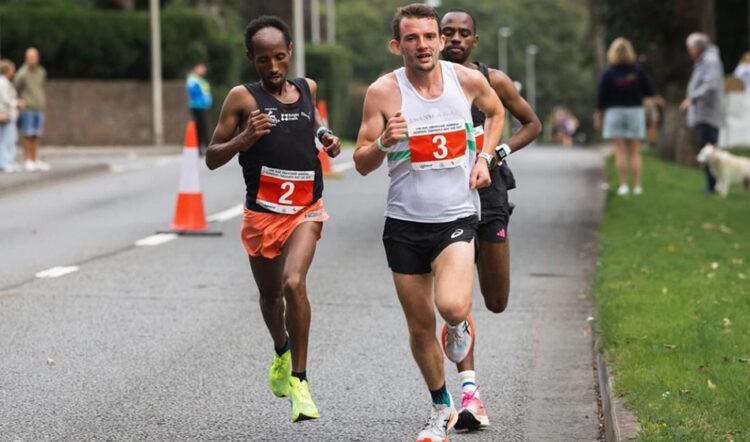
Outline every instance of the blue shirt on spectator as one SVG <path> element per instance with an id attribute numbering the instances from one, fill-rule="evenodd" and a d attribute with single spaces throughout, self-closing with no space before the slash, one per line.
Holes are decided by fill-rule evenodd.
<path id="1" fill-rule="evenodd" d="M 189 101 L 188 105 L 190 109 L 210 109 L 212 102 L 212 98 L 209 83 L 202 77 L 194 73 L 192 73 L 187 76 L 186 87 Z"/>

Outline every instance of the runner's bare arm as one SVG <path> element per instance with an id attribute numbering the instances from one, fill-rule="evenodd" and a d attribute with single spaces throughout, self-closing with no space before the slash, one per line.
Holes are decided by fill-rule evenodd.
<path id="1" fill-rule="evenodd" d="M 323 151 L 330 157 L 337 157 L 340 153 L 340 139 L 331 133 L 325 133 L 320 140 L 323 146 Z M 316 100 L 317 92 L 317 85 L 314 80 L 306 78 L 306 80 L 310 89 L 314 108 L 314 114 L 313 133 L 316 134 L 318 129 L 322 126 L 325 126 L 324 122 L 317 108 L 317 98 Z"/>
<path id="2" fill-rule="evenodd" d="M 386 150 L 405 138 L 407 134 L 407 127 L 405 119 L 398 110 L 400 103 L 395 103 L 388 95 L 399 91 L 393 88 L 395 83 L 382 77 L 368 88 L 364 101 L 362 122 L 357 139 L 354 155 L 355 166 L 360 175 L 365 175 L 377 169 L 382 163 L 387 153 L 378 147 L 378 138 L 381 145 Z"/>
<path id="3" fill-rule="evenodd" d="M 495 148 L 500 142 L 503 129 L 505 112 L 502 104 L 498 96 L 495 91 L 481 74 L 477 71 L 471 70 L 472 74 L 478 74 L 481 80 L 476 90 L 476 94 L 474 98 L 474 104 L 485 114 L 486 118 L 484 128 L 485 135 L 484 140 L 484 145 L 480 151 L 495 155 Z M 472 75 L 472 82 L 476 82 L 476 75 Z"/>
<path id="4" fill-rule="evenodd" d="M 495 156 L 495 149 L 501 138 L 504 121 L 504 109 L 497 95 L 490 85 L 479 71 L 456 65 L 456 72 L 465 94 L 486 116 L 484 128 L 485 135 L 483 144 L 480 151 Z M 480 188 L 489 186 L 491 182 L 488 165 L 485 160 L 478 159 L 471 173 L 470 183 L 471 188 Z"/>
<path id="5" fill-rule="evenodd" d="M 239 152 L 247 150 L 259 139 L 269 133 L 273 125 L 272 121 L 268 115 L 260 113 L 255 100 L 244 86 L 236 86 L 229 93 L 224 101 L 218 122 L 206 153 L 206 163 L 209 169 L 213 170 L 227 163 Z M 246 117 L 246 122 L 242 121 Z"/>
<path id="6" fill-rule="evenodd" d="M 517 120 L 521 123 L 522 127 L 515 133 L 510 138 L 507 143 L 511 150 L 515 152 L 532 142 L 542 132 L 542 124 L 537 115 L 525 99 L 521 96 L 510 78 L 500 70 L 490 69 L 490 83 L 503 104 Z"/>

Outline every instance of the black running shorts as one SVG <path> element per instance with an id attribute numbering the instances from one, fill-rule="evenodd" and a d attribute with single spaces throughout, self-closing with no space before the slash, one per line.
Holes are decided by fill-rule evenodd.
<path id="1" fill-rule="evenodd" d="M 400 220 L 392 218 L 386 218 L 383 235 L 383 241 L 389 267 L 394 273 L 409 274 L 426 274 L 432 272 L 431 263 L 448 245 L 459 241 L 470 242 L 475 238 L 478 221 L 476 215 L 449 222 L 439 223 L 423 223 Z"/>
<path id="2" fill-rule="evenodd" d="M 478 229 L 478 238 L 483 241 L 498 243 L 504 243 L 507 237 L 509 220 L 512 211 L 508 197 L 508 190 L 515 188 L 515 180 L 511 170 L 504 161 L 500 166 L 494 168 L 490 171 L 492 182 L 490 186 L 479 190 L 482 212 L 482 217 Z"/>

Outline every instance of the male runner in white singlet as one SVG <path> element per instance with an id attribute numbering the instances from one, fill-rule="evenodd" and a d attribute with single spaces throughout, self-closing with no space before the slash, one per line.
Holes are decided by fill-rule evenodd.
<path id="1" fill-rule="evenodd" d="M 404 67 L 380 77 L 368 88 L 354 159 L 357 170 L 364 175 L 378 168 L 387 157 L 390 179 L 383 240 L 397 292 L 408 326 L 412 353 L 431 393 L 433 405 L 431 416 L 416 441 L 444 441 L 457 419 L 457 412 L 446 388 L 440 344 L 436 337 L 435 306 L 447 324 L 442 348 L 451 360 L 460 361 L 466 357 L 473 342 L 473 327 L 469 315 L 472 294 L 474 257 L 474 242 L 480 209 L 477 189 L 490 184 L 488 165 L 493 160 L 502 130 L 504 111 L 500 100 L 480 72 L 455 64 L 437 60 L 443 45 L 440 34 L 439 17 L 433 8 L 415 3 L 397 10 L 393 20 L 393 38 L 390 42 L 391 52 L 403 58 Z M 472 102 L 486 114 L 484 146 L 475 146 L 471 111 Z"/>

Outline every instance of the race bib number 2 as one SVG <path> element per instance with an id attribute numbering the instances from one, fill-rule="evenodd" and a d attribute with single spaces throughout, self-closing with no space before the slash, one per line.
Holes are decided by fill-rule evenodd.
<path id="1" fill-rule="evenodd" d="M 293 171 L 273 168 L 262 166 L 261 171 L 259 187 L 256 199 L 256 203 L 262 207 L 277 213 L 288 214 L 294 214 L 312 203 L 315 174 L 315 171 Z"/>
<path id="2" fill-rule="evenodd" d="M 416 170 L 429 170 L 451 168 L 459 166 L 464 163 L 467 145 L 467 133 L 463 122 L 457 121 L 416 127 L 409 131 L 409 145 L 412 168 Z"/>

